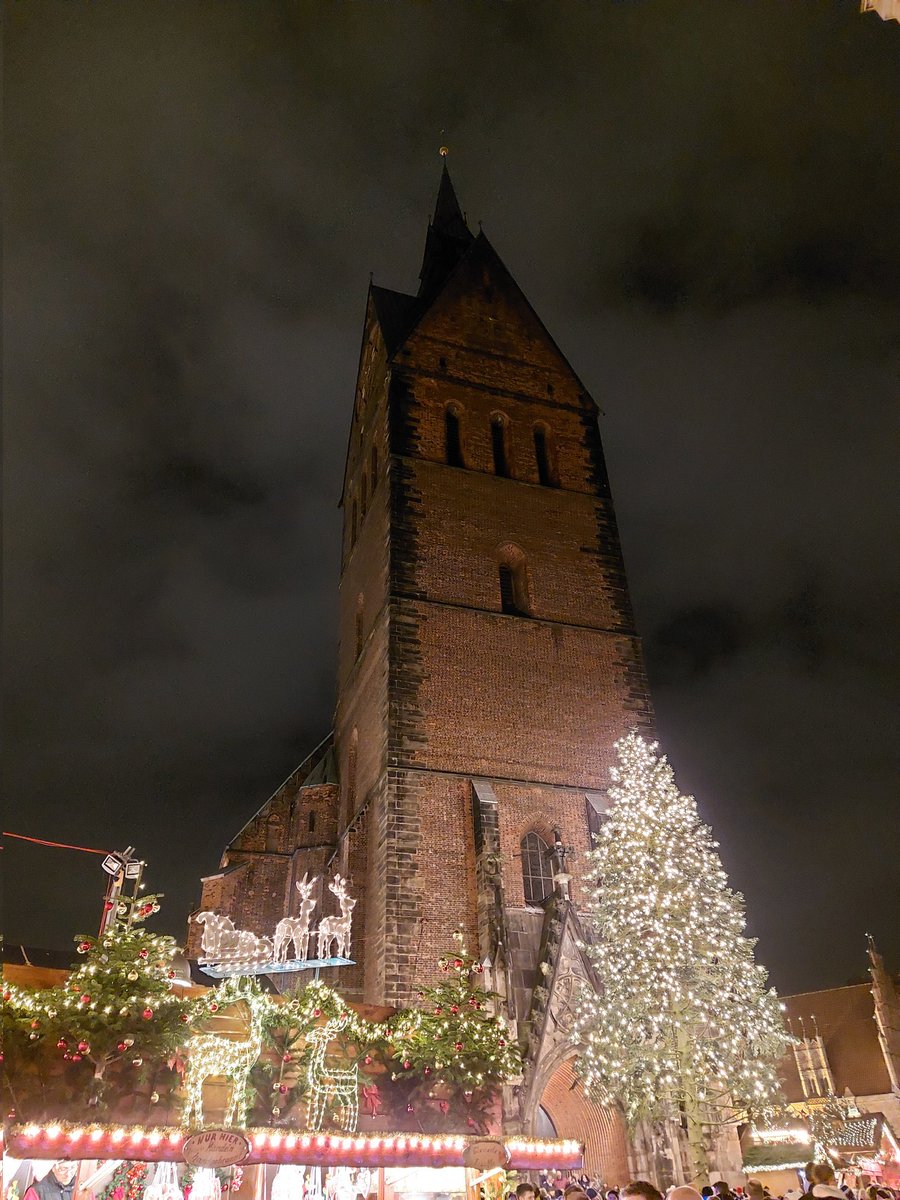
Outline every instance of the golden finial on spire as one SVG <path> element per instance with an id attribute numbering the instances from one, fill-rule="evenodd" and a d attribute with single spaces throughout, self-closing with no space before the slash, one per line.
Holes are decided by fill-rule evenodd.
<path id="1" fill-rule="evenodd" d="M 446 145 L 442 145 L 439 150 L 439 153 L 442 158 L 446 158 L 449 153 L 449 149 Z"/>

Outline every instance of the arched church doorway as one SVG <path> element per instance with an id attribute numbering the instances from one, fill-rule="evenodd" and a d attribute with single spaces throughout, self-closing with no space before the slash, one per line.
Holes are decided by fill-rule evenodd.
<path id="1" fill-rule="evenodd" d="M 593 1179 L 600 1180 L 607 1186 L 621 1186 L 629 1180 L 628 1141 L 622 1116 L 616 1109 L 604 1106 L 585 1096 L 570 1057 L 555 1068 L 545 1086 L 535 1113 L 533 1133 L 549 1124 L 560 1138 L 573 1138 L 585 1143 L 585 1171 Z"/>

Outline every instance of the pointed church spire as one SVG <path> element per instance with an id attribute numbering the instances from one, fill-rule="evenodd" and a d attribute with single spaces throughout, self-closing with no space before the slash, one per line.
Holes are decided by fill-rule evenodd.
<path id="1" fill-rule="evenodd" d="M 433 216 L 429 225 L 420 277 L 419 297 L 429 302 L 437 293 L 473 240 L 473 236 L 467 225 L 447 168 L 445 155 L 442 149 L 443 166 Z"/>
<path id="2" fill-rule="evenodd" d="M 468 241 L 472 236 L 468 228 L 462 211 L 444 158 L 440 182 L 433 216 L 431 224 L 434 229 L 443 234 Z"/>

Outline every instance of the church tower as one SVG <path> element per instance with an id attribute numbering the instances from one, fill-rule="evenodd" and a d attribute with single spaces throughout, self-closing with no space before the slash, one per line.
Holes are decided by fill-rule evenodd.
<path id="1" fill-rule="evenodd" d="M 335 735 L 341 789 L 340 858 L 362 893 L 366 1000 L 407 1003 L 459 925 L 488 961 L 502 960 L 514 991 L 533 982 L 533 965 L 515 974 L 515 944 L 539 940 L 540 915 L 555 873 L 571 874 L 571 898 L 578 906 L 591 830 L 602 812 L 615 740 L 631 727 L 650 725 L 651 713 L 598 430 L 596 406 L 484 234 L 469 231 L 445 165 L 428 233 L 417 296 L 370 287 L 344 483 L 339 672 Z"/>
<path id="2" fill-rule="evenodd" d="M 575 978 L 589 971 L 576 949 L 587 850 L 603 813 L 615 740 L 632 727 L 652 727 L 650 700 L 631 610 L 594 402 L 484 234 L 470 230 L 444 166 L 415 295 L 370 286 L 344 475 L 339 658 L 334 733 L 230 843 L 220 872 L 204 882 L 204 908 L 218 905 L 240 925 L 264 932 L 297 904 L 292 884 L 306 871 L 341 871 L 357 899 L 352 931 L 357 978 L 344 970 L 335 984 L 369 1002 L 406 1006 L 461 927 L 528 1046 L 528 1071 L 516 1102 L 523 1127 L 538 1128 L 541 1111 L 579 1136 L 561 1113 L 574 1102 L 567 1024 Z M 584 1111 L 574 1124 L 602 1142 L 602 1157 L 624 1156 L 624 1137 L 610 1114 Z M 265 897 L 255 899 L 255 880 L 265 881 Z"/>

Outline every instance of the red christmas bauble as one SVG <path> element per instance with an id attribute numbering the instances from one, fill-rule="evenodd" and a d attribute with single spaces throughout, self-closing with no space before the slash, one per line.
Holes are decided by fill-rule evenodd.
<path id="1" fill-rule="evenodd" d="M 77 949 L 79 953 L 85 953 L 90 950 L 91 946 L 90 942 L 82 941 L 77 945 Z"/>
<path id="2" fill-rule="evenodd" d="M 454 962 L 454 966 L 457 968 L 461 968 L 463 965 L 463 960 L 459 959 L 455 959 Z"/>
<path id="3" fill-rule="evenodd" d="M 125 1042 L 119 1042 L 117 1045 L 117 1049 L 119 1053 L 123 1053 L 128 1047 Z"/>
<path id="4" fill-rule="evenodd" d="M 505 1039 L 501 1038 L 500 1040 L 499 1038 L 498 1044 L 501 1048 L 505 1047 L 507 1043 Z"/>
<path id="5" fill-rule="evenodd" d="M 7 989 L 3 993 L 3 997 L 4 1001 L 9 1001 L 12 995 L 11 991 Z"/>
<path id="6" fill-rule="evenodd" d="M 33 1030 L 39 1028 L 40 1024 L 39 1020 L 35 1019 L 31 1021 L 30 1025 Z"/>
<path id="7" fill-rule="evenodd" d="M 410 1060 L 404 1060 L 403 1063 L 403 1068 L 407 1070 L 411 1068 L 411 1064 L 412 1065 Z"/>
<path id="8" fill-rule="evenodd" d="M 468 1002 L 471 1007 L 475 1008 L 479 1008 L 479 1002 L 475 997 L 471 997 Z"/>
<path id="9" fill-rule="evenodd" d="M 292 1056 L 288 1053 L 284 1053 L 282 1057 L 282 1061 L 286 1063 L 290 1061 Z"/>
<path id="10" fill-rule="evenodd" d="M 458 1041 L 454 1043 L 454 1047 L 456 1051 L 461 1051 L 463 1048 L 463 1043 Z"/>
<path id="11" fill-rule="evenodd" d="M 71 1061 L 76 1062 L 81 1061 L 82 1055 L 77 1053 L 75 1053 L 70 1056 L 71 1057 Z"/>
<path id="12" fill-rule="evenodd" d="M 285 1095 L 288 1090 L 287 1084 L 281 1084 L 278 1089 L 280 1094 Z"/>
<path id="13" fill-rule="evenodd" d="M 170 969 L 167 973 L 167 977 L 170 979 L 174 979 L 176 975 L 176 973 L 174 969 Z"/>
<path id="14" fill-rule="evenodd" d="M 441 1015 L 443 1011 L 441 1006 L 437 1006 L 434 1011 L 436 1016 L 437 1015 Z"/>
<path id="15" fill-rule="evenodd" d="M 459 1010 L 459 1006 L 457 1005 L 452 1005 L 450 1011 L 453 1014 L 458 1014 Z"/>
<path id="16" fill-rule="evenodd" d="M 60 1038 L 56 1044 L 58 1049 L 67 1049 L 67 1043 L 64 1038 Z"/>
<path id="17" fill-rule="evenodd" d="M 365 1065 L 370 1065 L 372 1061 L 372 1057 L 369 1054 L 365 1055 L 364 1060 Z"/>
<path id="18" fill-rule="evenodd" d="M 113 907 L 113 902 L 107 900 L 104 904 L 104 911 L 110 911 Z"/>
<path id="19" fill-rule="evenodd" d="M 189 1023 L 190 1018 L 188 1013 L 181 1013 L 179 1016 L 180 1021 L 183 1023 Z"/>
<path id="20" fill-rule="evenodd" d="M 91 996 L 88 994 L 82 994 L 80 997 L 80 1002 L 83 1004 L 89 1004 L 91 1001 Z"/>
<path id="21" fill-rule="evenodd" d="M 78 1049 L 82 1054 L 86 1054 L 90 1051 L 90 1047 L 88 1043 L 84 1041 L 78 1042 Z"/>
<path id="22" fill-rule="evenodd" d="M 212 1012 L 218 1011 L 219 1006 L 217 1002 L 213 1001 L 209 1006 L 209 1010 Z"/>
<path id="23" fill-rule="evenodd" d="M 142 948 L 139 952 L 139 956 L 142 960 L 146 960 L 149 956 L 149 952 L 146 948 Z"/>
<path id="24" fill-rule="evenodd" d="M 424 1069 L 424 1074 L 427 1076 L 431 1074 L 431 1068 L 426 1066 Z"/>
<path id="25" fill-rule="evenodd" d="M 148 1007 L 143 1010 L 141 1015 L 144 1020 L 151 1020 L 153 1016 L 153 1010 Z"/>
<path id="26" fill-rule="evenodd" d="M 322 1010 L 319 1008 L 314 1008 L 312 1015 L 317 1018 L 322 1015 Z"/>

